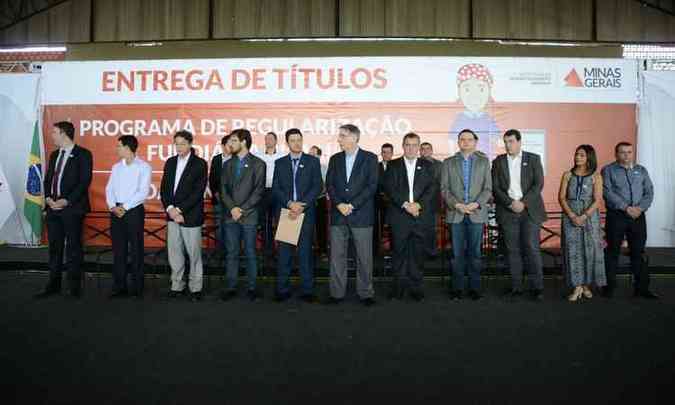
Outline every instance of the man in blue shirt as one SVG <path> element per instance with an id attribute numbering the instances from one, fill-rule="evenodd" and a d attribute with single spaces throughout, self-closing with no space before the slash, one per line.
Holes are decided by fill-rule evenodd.
<path id="1" fill-rule="evenodd" d="M 646 168 L 634 163 L 634 152 L 632 143 L 621 142 L 615 146 L 616 161 L 602 168 L 603 186 L 603 195 L 607 209 L 606 224 L 607 245 L 606 254 L 606 267 L 607 285 L 603 290 L 603 295 L 611 298 L 616 287 L 616 270 L 621 247 L 623 240 L 627 239 L 633 276 L 634 296 L 655 299 L 659 297 L 649 290 L 649 278 L 648 267 L 643 256 L 647 235 L 645 213 L 652 203 L 654 194 L 653 186 Z"/>

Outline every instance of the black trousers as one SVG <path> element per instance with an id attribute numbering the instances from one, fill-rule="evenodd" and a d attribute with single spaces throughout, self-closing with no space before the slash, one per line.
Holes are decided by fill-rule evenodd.
<path id="1" fill-rule="evenodd" d="M 72 292 L 79 292 L 80 288 L 81 272 L 81 265 L 83 260 L 82 237 L 82 229 L 84 217 L 84 213 L 58 212 L 58 213 L 48 208 L 46 218 L 46 223 L 48 232 L 49 254 L 49 281 L 46 289 L 57 291 L 61 289 L 61 281 L 63 268 L 64 248 L 68 256 L 68 273 L 69 287 Z"/>
<path id="2" fill-rule="evenodd" d="M 423 285 L 423 267 L 428 253 L 427 244 L 429 240 L 429 227 L 421 224 L 407 225 L 396 224 L 393 220 L 391 224 L 392 230 L 392 235 L 393 255 L 392 259 L 393 271 L 392 293 L 396 294 L 402 293 L 407 289 L 417 293 L 421 293 Z"/>
<path id="3" fill-rule="evenodd" d="M 644 250 L 647 237 L 646 222 L 645 215 L 643 214 L 635 220 L 622 211 L 612 210 L 608 210 L 606 217 L 606 226 L 607 244 L 605 261 L 607 282 L 607 288 L 613 290 L 616 286 L 616 271 L 622 242 L 626 238 L 630 254 L 631 271 L 633 276 L 633 285 L 635 290 L 642 291 L 647 291 L 649 287 L 649 271 L 644 254 Z"/>
<path id="4" fill-rule="evenodd" d="M 124 216 L 120 218 L 111 213 L 111 228 L 113 255 L 113 291 L 116 292 L 126 291 L 134 295 L 142 295 L 144 284 L 144 206 L 140 205 L 126 212 Z M 129 287 L 127 283 L 127 275 L 131 273 L 131 282 Z"/>

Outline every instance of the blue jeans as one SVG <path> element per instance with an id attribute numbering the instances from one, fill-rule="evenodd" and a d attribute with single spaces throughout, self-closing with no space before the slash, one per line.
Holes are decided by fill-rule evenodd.
<path id="1" fill-rule="evenodd" d="M 314 223 L 307 221 L 303 223 L 297 247 L 283 242 L 279 242 L 279 257 L 277 273 L 277 294 L 282 295 L 290 293 L 290 283 L 289 278 L 293 265 L 293 251 L 297 249 L 299 267 L 301 293 L 304 295 L 309 295 L 313 294 L 313 250 L 312 252 Z"/>
<path id="2" fill-rule="evenodd" d="M 225 223 L 226 251 L 227 256 L 226 265 L 226 290 L 236 290 L 239 262 L 240 243 L 243 239 L 244 245 L 244 253 L 246 257 L 246 262 L 248 281 L 248 289 L 253 291 L 256 287 L 257 272 L 256 243 L 256 225 L 247 225 L 236 223 Z"/>
<path id="3" fill-rule="evenodd" d="M 476 291 L 480 289 L 480 276 L 482 264 L 481 251 L 481 243 L 484 223 L 472 223 L 467 215 L 461 222 L 451 224 L 451 229 L 452 245 L 454 257 L 454 263 L 451 267 L 452 274 L 453 290 L 462 291 L 465 285 L 464 278 L 467 272 L 469 275 L 469 288 Z"/>

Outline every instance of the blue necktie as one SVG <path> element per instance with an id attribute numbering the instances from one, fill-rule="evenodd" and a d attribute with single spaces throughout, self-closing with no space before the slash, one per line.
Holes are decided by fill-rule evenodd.
<path id="1" fill-rule="evenodd" d="M 293 201 L 297 201 L 297 194 L 296 177 L 299 160 L 299 158 L 291 158 L 292 162 L 293 180 Z"/>
<path id="2" fill-rule="evenodd" d="M 240 158 L 238 157 L 236 158 L 235 169 L 235 179 L 238 180 L 241 174 L 241 170 L 242 162 Z"/>

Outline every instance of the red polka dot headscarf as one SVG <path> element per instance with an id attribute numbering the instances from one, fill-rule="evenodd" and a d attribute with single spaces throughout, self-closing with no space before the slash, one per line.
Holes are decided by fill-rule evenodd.
<path id="1" fill-rule="evenodd" d="M 463 65 L 458 71 L 457 78 L 457 85 L 459 86 L 465 81 L 474 78 L 485 82 L 492 87 L 493 83 L 493 79 L 489 71 L 484 65 L 480 64 L 472 64 Z"/>

